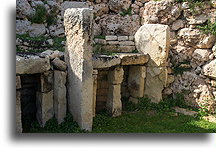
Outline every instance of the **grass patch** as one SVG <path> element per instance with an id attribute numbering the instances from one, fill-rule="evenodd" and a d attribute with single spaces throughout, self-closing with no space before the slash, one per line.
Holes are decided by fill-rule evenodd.
<path id="1" fill-rule="evenodd" d="M 187 61 L 182 61 L 184 62 L 180 62 L 175 65 L 172 67 L 174 75 L 183 74 L 183 72 L 188 71 L 192 70 L 191 69 L 191 67 L 184 66 L 182 65 L 187 65 L 191 62 Z"/>
<path id="2" fill-rule="evenodd" d="M 216 36 L 216 22 L 212 23 L 211 22 L 209 19 L 206 24 L 200 25 L 195 26 L 198 28 L 202 31 L 203 31 L 203 33 L 207 34 L 211 34 L 215 36 Z"/>
<path id="3" fill-rule="evenodd" d="M 122 116 L 114 118 L 104 115 L 97 115 L 94 120 L 93 133 L 215 133 L 216 131 L 216 124 L 210 123 L 202 119 L 200 119 L 192 117 L 179 114 L 178 116 L 174 116 L 172 112 L 158 113 L 154 115 L 149 115 L 148 111 L 139 111 L 137 112 L 124 112 Z"/>
<path id="4" fill-rule="evenodd" d="M 95 34 L 94 39 L 105 39 L 105 35 L 96 35 Z"/>
<path id="5" fill-rule="evenodd" d="M 122 11 L 121 13 L 120 11 L 120 15 L 123 16 L 129 15 L 130 17 L 132 14 L 132 7 L 129 7 L 129 8 L 125 10 L 124 8 Z"/>
<path id="6" fill-rule="evenodd" d="M 44 128 L 40 127 L 39 123 L 35 121 L 34 122 L 27 120 L 26 123 L 23 128 L 23 132 L 26 133 L 79 133 L 84 132 L 79 127 L 76 122 L 73 121 L 73 118 L 71 114 L 67 114 L 66 118 L 65 116 L 65 121 L 59 125 L 58 124 L 56 119 L 54 118 L 53 118 L 48 121 L 47 122 Z"/>
<path id="7" fill-rule="evenodd" d="M 216 124 L 206 121 L 201 118 L 188 116 L 176 113 L 172 111 L 171 107 L 179 103 L 179 102 L 175 101 L 171 101 L 167 99 L 158 104 L 150 103 L 148 98 L 139 98 L 140 102 L 136 105 L 129 102 L 125 105 L 122 115 L 118 117 L 110 117 L 106 112 L 102 112 L 99 114 L 97 114 L 93 121 L 93 127 L 92 132 L 88 132 L 81 130 L 78 126 L 73 120 L 72 115 L 68 114 L 64 122 L 58 125 L 56 119 L 52 119 L 48 121 L 44 128 L 41 128 L 37 122 L 30 123 L 26 124 L 29 126 L 28 129 L 24 129 L 24 132 L 31 133 L 216 133 Z"/>
<path id="8" fill-rule="evenodd" d="M 36 23 L 40 24 L 43 23 L 47 23 L 48 27 L 49 26 L 56 23 L 57 21 L 57 12 L 58 8 L 55 6 L 52 7 L 50 11 L 51 12 L 48 12 L 44 5 L 37 5 L 35 9 L 36 13 L 35 11 L 35 14 L 31 16 L 32 17 L 28 19 L 30 19 L 32 23 Z"/>

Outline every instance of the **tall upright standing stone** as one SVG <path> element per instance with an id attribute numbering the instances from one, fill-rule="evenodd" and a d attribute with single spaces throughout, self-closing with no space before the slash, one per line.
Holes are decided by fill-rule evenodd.
<path id="1" fill-rule="evenodd" d="M 170 30 L 168 25 L 154 24 L 145 24 L 139 28 L 135 35 L 135 44 L 137 49 L 140 53 L 149 54 L 150 58 L 149 62 L 147 63 L 146 76 L 144 95 L 150 98 L 152 102 L 159 103 L 162 99 L 162 92 L 167 83 L 168 72 L 167 71 L 167 60 L 169 51 L 170 41 Z"/>
<path id="2" fill-rule="evenodd" d="M 93 72 L 92 59 L 92 41 L 93 35 L 92 37 L 93 29 L 92 31 L 93 14 L 93 10 L 86 8 L 73 8 L 65 10 L 64 18 L 65 32 L 67 41 L 66 56 L 66 62 L 68 66 L 68 100 L 69 110 L 72 114 L 74 119 L 79 125 L 81 129 L 91 131 L 92 127 L 93 115 L 93 111 L 92 107 L 93 103 L 93 80 L 92 76 Z"/>

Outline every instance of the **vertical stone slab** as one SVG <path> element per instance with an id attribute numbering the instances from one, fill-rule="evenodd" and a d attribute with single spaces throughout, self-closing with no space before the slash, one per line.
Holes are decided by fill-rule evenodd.
<path id="1" fill-rule="evenodd" d="M 97 77 L 98 71 L 97 70 L 93 70 L 93 106 L 92 104 L 93 110 L 93 117 L 95 117 L 96 113 L 96 104 L 97 90 Z"/>
<path id="2" fill-rule="evenodd" d="M 66 72 L 60 71 L 55 70 L 54 73 L 54 113 L 56 120 L 57 118 L 58 124 L 59 124 L 63 122 L 66 115 L 66 107 L 67 109 L 66 102 L 66 74 L 67 76 Z"/>
<path id="3" fill-rule="evenodd" d="M 93 13 L 91 9 L 85 8 L 73 8 L 65 10 L 64 18 L 65 32 L 67 41 L 66 54 L 66 62 L 68 66 L 68 102 L 69 110 L 72 114 L 74 119 L 79 125 L 82 129 L 86 130 L 91 131 L 92 127 L 93 115 L 92 104 L 93 106 L 93 86 L 92 75 L 93 71 L 92 60 L 92 32 L 93 34 L 92 27 Z"/>
<path id="4" fill-rule="evenodd" d="M 128 83 L 128 88 L 131 96 L 137 98 L 139 97 L 140 98 L 144 96 L 144 85 L 146 74 L 146 67 L 144 66 L 129 66 L 129 70 Z"/>
<path id="5" fill-rule="evenodd" d="M 22 133 L 22 127 L 21 112 L 21 100 L 20 99 L 21 95 L 20 91 L 17 90 L 16 93 L 16 132 L 18 133 Z M 18 77 L 17 81 L 19 79 Z M 16 86 L 18 86 L 17 84 Z"/>
<path id="6" fill-rule="evenodd" d="M 147 69 L 145 85 L 144 96 L 146 96 L 150 98 L 152 102 L 159 103 L 162 99 L 162 92 L 167 83 L 167 75 L 168 77 L 167 68 L 167 60 L 169 51 L 170 43 L 170 31 L 169 26 L 165 25 L 157 24 L 145 24 L 139 28 L 135 35 L 135 43 L 137 50 L 141 53 L 149 54 L 150 56 L 149 62 L 148 62 L 146 67 Z"/>
<path id="7" fill-rule="evenodd" d="M 44 93 L 51 92 L 49 91 L 53 90 L 53 71 L 47 71 L 43 73 L 40 75 L 40 83 L 39 88 L 40 86 L 39 90 L 40 89 L 39 91 Z"/>
<path id="8" fill-rule="evenodd" d="M 54 114 L 53 107 L 53 90 L 51 91 L 46 93 L 36 92 L 36 104 L 37 108 L 36 117 L 41 126 L 44 127 L 47 121 L 52 118 Z"/>
<path id="9" fill-rule="evenodd" d="M 124 71 L 123 68 L 124 67 L 118 66 L 114 68 L 114 69 L 109 71 L 108 76 L 109 89 L 108 90 L 108 96 L 106 105 L 108 113 L 112 115 L 114 117 L 121 115 L 122 110 L 121 93 L 121 84 L 123 80 Z"/>
<path id="10" fill-rule="evenodd" d="M 114 117 L 119 116 L 121 115 L 122 109 L 121 94 L 121 85 L 110 85 L 108 90 L 108 94 L 107 103 L 106 105 L 108 113 Z"/>

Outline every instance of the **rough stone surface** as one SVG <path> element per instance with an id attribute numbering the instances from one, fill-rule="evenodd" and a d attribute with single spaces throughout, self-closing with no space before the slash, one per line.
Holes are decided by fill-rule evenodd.
<path id="1" fill-rule="evenodd" d="M 99 23 L 101 26 L 102 30 L 102 34 L 105 35 L 134 35 L 137 30 L 139 29 L 140 25 L 140 19 L 138 15 L 134 15 L 130 16 L 126 15 L 127 16 L 113 15 L 103 15 L 99 21 Z"/>
<path id="2" fill-rule="evenodd" d="M 144 86 L 146 74 L 146 67 L 144 66 L 129 66 L 128 84 L 129 91 L 131 96 L 135 98 L 140 98 L 144 96 Z"/>
<path id="3" fill-rule="evenodd" d="M 145 54 L 133 53 L 119 53 L 117 54 L 118 56 L 121 60 L 121 65 L 142 65 L 148 62 L 149 58 L 149 56 Z"/>
<path id="4" fill-rule="evenodd" d="M 151 99 L 151 101 L 155 103 L 159 103 L 162 99 L 162 92 L 167 83 L 167 71 L 166 67 L 147 67 L 147 70 L 145 83 L 144 96 L 146 96 Z"/>
<path id="5" fill-rule="evenodd" d="M 92 38 L 93 32 L 92 28 L 93 24 L 93 14 L 92 10 L 85 8 L 73 8 L 65 10 L 64 19 L 65 30 L 67 41 L 67 45 L 65 58 L 68 66 L 68 98 L 69 110 L 72 114 L 75 121 L 79 124 L 80 128 L 86 130 L 91 131 L 92 127 L 93 113 L 92 107 L 93 103 L 93 86 L 92 75 L 93 71 L 92 60 L 92 45 L 91 45 L 93 37 Z"/>
<path id="6" fill-rule="evenodd" d="M 108 113 L 114 117 L 122 115 L 121 114 L 122 110 L 121 95 L 121 85 L 111 85 L 113 84 L 109 85 L 108 94 L 108 96 L 106 106 Z"/>
<path id="7" fill-rule="evenodd" d="M 123 82 L 123 78 L 124 72 L 123 67 L 119 66 L 115 67 L 113 70 L 109 70 L 108 75 L 108 80 L 110 84 L 114 85 L 121 84 L 122 80 Z"/>
<path id="8" fill-rule="evenodd" d="M 203 66 L 203 71 L 204 75 L 211 78 L 216 79 L 216 59 L 214 59 L 214 60 L 207 64 Z"/>
<path id="9" fill-rule="evenodd" d="M 20 99 L 21 95 L 20 91 L 16 91 L 16 132 L 18 133 L 22 133 L 22 127 L 21 112 L 21 103 Z"/>
<path id="10" fill-rule="evenodd" d="M 109 8 L 107 4 L 103 3 L 98 4 L 94 5 L 94 15 L 97 16 L 102 16 L 103 14 L 107 14 L 109 12 Z"/>
<path id="11" fill-rule="evenodd" d="M 201 24 L 205 23 L 209 18 L 206 14 L 200 14 L 202 15 L 198 15 L 194 16 L 194 15 L 186 17 L 186 19 L 190 25 L 194 25 Z"/>
<path id="12" fill-rule="evenodd" d="M 181 29 L 178 33 L 178 37 L 179 35 L 181 41 L 184 45 L 189 46 L 195 48 L 204 48 L 204 49 L 208 48 L 212 48 L 215 42 L 215 36 L 213 35 L 207 35 L 201 32 L 200 30 L 196 29 L 186 28 Z"/>
<path id="13" fill-rule="evenodd" d="M 61 13 L 62 17 L 63 17 L 66 10 L 66 9 L 71 8 L 89 8 L 89 4 L 86 2 L 77 2 L 71 1 L 73 2 L 69 1 L 64 1 L 61 5 Z"/>
<path id="14" fill-rule="evenodd" d="M 19 34 L 26 34 L 27 33 L 30 26 L 31 22 L 30 22 L 26 20 L 16 20 L 16 33 Z"/>
<path id="15" fill-rule="evenodd" d="M 153 24 L 157 23 L 162 24 L 170 24 L 178 18 L 181 14 L 181 9 L 179 4 L 175 4 L 173 5 L 172 1 L 163 0 L 161 1 L 152 1 L 145 3 L 144 12 L 143 10 L 142 18 L 143 16 L 142 24 Z"/>
<path id="16" fill-rule="evenodd" d="M 36 116 L 38 121 L 42 127 L 44 127 L 47 121 L 52 118 L 54 114 L 53 105 L 53 91 L 49 91 L 51 92 L 45 93 L 37 92 L 36 95 L 36 103 L 37 109 Z"/>
<path id="17" fill-rule="evenodd" d="M 20 56 L 16 56 L 16 74 L 29 74 L 42 73 L 49 70 L 50 69 L 50 65 L 49 58 L 41 58 L 37 56 L 33 56 L 29 58 L 22 57 Z"/>
<path id="18" fill-rule="evenodd" d="M 135 42 L 137 50 L 141 53 L 150 55 L 150 62 L 148 62 L 149 64 L 157 66 L 166 66 L 167 64 L 167 60 L 169 51 L 170 41 L 170 35 L 169 26 L 165 25 L 155 24 L 146 24 L 139 28 L 135 35 Z"/>
<path id="19" fill-rule="evenodd" d="M 32 37 L 36 37 L 44 35 L 46 33 L 46 29 L 44 24 L 32 24 L 29 28 L 29 36 Z"/>
<path id="20" fill-rule="evenodd" d="M 216 123 L 216 117 L 212 115 L 208 116 L 204 116 L 203 119 L 213 123 Z"/>
<path id="21" fill-rule="evenodd" d="M 109 0 L 108 4 L 110 8 L 110 10 L 114 11 L 114 12 L 118 13 L 123 10 L 127 10 L 130 6 L 131 2 L 131 0 Z"/>
<path id="22" fill-rule="evenodd" d="M 93 58 L 93 68 L 99 69 L 102 68 L 107 68 L 118 65 L 121 63 L 121 59 L 117 57 L 102 55 L 95 55 Z"/>
<path id="23" fill-rule="evenodd" d="M 55 69 L 54 74 L 54 113 L 57 120 L 59 124 L 63 122 L 66 115 L 66 109 L 67 107 L 66 102 L 67 104 L 66 97 L 66 76 L 67 76 L 66 72 L 60 71 L 56 71 Z"/>
<path id="24" fill-rule="evenodd" d="M 28 2 L 28 0 L 17 0 L 16 7 L 17 10 L 15 10 L 19 12 L 17 13 L 20 13 L 25 16 L 28 17 L 26 16 L 31 16 L 33 14 L 33 10 Z"/>
<path id="25" fill-rule="evenodd" d="M 67 65 L 64 61 L 60 60 L 57 56 L 52 62 L 52 63 L 55 69 L 56 68 L 57 70 L 66 71 L 67 67 Z"/>
<path id="26" fill-rule="evenodd" d="M 178 107 L 174 107 L 174 110 L 178 113 L 179 113 L 190 116 L 196 116 L 198 113 L 194 111 L 192 111 L 182 108 Z"/>
<path id="27" fill-rule="evenodd" d="M 179 30 L 179 29 L 184 27 L 184 23 L 183 20 L 179 19 L 180 20 L 175 20 L 177 21 L 173 22 L 171 29 L 174 30 Z"/>

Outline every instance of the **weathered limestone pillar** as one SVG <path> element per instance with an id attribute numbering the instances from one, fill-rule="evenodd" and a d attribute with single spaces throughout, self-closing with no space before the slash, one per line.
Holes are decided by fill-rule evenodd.
<path id="1" fill-rule="evenodd" d="M 66 115 L 66 107 L 67 109 L 66 102 L 66 76 L 67 76 L 66 72 L 62 71 L 55 70 L 54 73 L 54 113 L 56 120 L 57 118 L 58 124 L 59 124 L 63 122 Z"/>
<path id="2" fill-rule="evenodd" d="M 53 103 L 53 73 L 52 71 L 48 71 L 42 74 L 41 73 L 40 80 L 40 90 L 36 92 L 36 104 L 37 108 L 36 117 L 41 126 L 44 127 L 47 121 L 53 117 L 54 116 Z"/>
<path id="3" fill-rule="evenodd" d="M 108 92 L 107 104 L 106 105 L 108 113 L 112 115 L 114 117 L 121 115 L 122 110 L 121 93 L 121 84 L 123 80 L 124 71 L 122 66 L 118 66 L 111 70 L 109 71 L 108 76 L 109 87 Z"/>
<path id="4" fill-rule="evenodd" d="M 129 70 L 128 83 L 128 88 L 131 96 L 135 98 L 140 98 L 144 96 L 144 85 L 146 74 L 146 67 L 144 66 L 129 66 Z"/>
<path id="5" fill-rule="evenodd" d="M 66 10 L 64 16 L 65 33 L 67 39 L 66 58 L 66 62 L 68 66 L 68 100 L 69 110 L 72 114 L 74 119 L 79 125 L 82 129 L 86 130 L 91 131 L 92 127 L 93 115 L 92 104 L 93 106 L 93 85 L 92 76 L 93 72 L 92 59 L 92 36 L 93 30 L 92 32 L 93 13 L 91 9 L 85 8 L 72 8 Z"/>
<path id="6" fill-rule="evenodd" d="M 98 70 L 93 70 L 93 106 L 92 104 L 93 110 L 93 117 L 95 117 L 96 113 L 96 102 L 97 88 L 97 78 Z"/>
<path id="7" fill-rule="evenodd" d="M 150 54 L 150 59 L 148 63 L 147 64 L 147 69 L 145 85 L 144 95 L 150 98 L 152 102 L 159 103 L 162 99 L 162 92 L 167 83 L 167 75 L 168 77 L 167 68 L 167 60 L 169 51 L 170 41 L 170 31 L 169 26 L 165 25 L 157 24 L 145 24 L 139 28 L 135 35 L 135 41 L 136 47 L 140 53 Z"/>
<path id="8" fill-rule="evenodd" d="M 21 87 L 21 83 L 20 76 L 16 76 L 16 132 L 18 133 L 22 133 L 22 127 L 21 112 L 21 102 L 20 98 L 21 96 L 21 92 L 19 90 Z"/>

